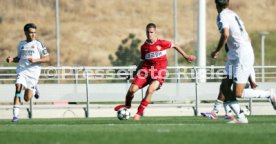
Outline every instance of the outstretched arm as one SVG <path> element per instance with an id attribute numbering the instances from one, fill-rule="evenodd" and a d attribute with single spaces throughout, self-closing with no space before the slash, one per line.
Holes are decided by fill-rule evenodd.
<path id="1" fill-rule="evenodd" d="M 185 52 L 178 46 L 174 44 L 173 43 L 173 48 L 177 51 L 185 58 L 187 62 L 191 62 L 195 60 L 197 58 L 193 55 L 189 55 Z"/>

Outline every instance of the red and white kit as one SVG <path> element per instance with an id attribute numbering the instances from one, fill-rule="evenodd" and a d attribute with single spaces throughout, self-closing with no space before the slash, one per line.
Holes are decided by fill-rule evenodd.
<path id="1" fill-rule="evenodd" d="M 156 80 L 160 82 L 160 86 L 163 84 L 166 73 L 167 61 L 166 50 L 172 47 L 172 43 L 169 41 L 157 39 L 153 44 L 151 44 L 146 41 L 141 47 L 141 58 L 144 62 L 141 69 L 140 70 L 135 77 L 132 83 L 138 85 L 140 89 L 141 88 L 152 82 L 154 80 Z"/>

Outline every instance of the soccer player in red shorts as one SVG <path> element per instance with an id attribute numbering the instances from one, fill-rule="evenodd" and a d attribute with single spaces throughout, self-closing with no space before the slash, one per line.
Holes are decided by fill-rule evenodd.
<path id="1" fill-rule="evenodd" d="M 131 108 L 131 103 L 135 92 L 147 85 L 149 85 L 144 99 L 141 102 L 137 112 L 135 116 L 134 115 L 134 120 L 139 120 L 144 110 L 150 102 L 154 91 L 158 90 L 161 86 L 163 84 L 166 73 L 167 63 L 166 50 L 170 48 L 174 48 L 176 50 L 189 62 L 193 62 L 196 58 L 195 56 L 186 54 L 179 46 L 175 45 L 169 41 L 158 39 L 157 36 L 156 25 L 153 23 L 149 23 L 146 27 L 146 33 L 147 39 L 141 47 L 141 61 L 138 66 L 136 72 L 134 79 L 126 95 L 125 104 L 119 105 L 114 108 L 115 112 L 122 108 Z"/>

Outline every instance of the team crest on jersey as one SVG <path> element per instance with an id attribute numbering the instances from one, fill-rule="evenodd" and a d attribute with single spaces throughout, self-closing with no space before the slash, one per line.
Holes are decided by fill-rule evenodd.
<path id="1" fill-rule="evenodd" d="M 156 46 L 157 50 L 161 50 L 162 47 L 159 45 Z"/>
<path id="2" fill-rule="evenodd" d="M 31 48 L 35 48 L 34 44 L 33 46 L 32 44 Z"/>

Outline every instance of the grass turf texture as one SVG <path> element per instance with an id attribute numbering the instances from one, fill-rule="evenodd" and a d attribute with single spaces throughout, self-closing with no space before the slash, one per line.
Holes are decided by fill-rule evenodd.
<path id="1" fill-rule="evenodd" d="M 276 137 L 276 116 L 249 116 L 249 124 L 226 124 L 227 120 L 213 120 L 201 117 L 144 117 L 139 121 L 128 120 L 126 121 L 121 121 L 115 118 L 63 119 L 34 119 L 30 120 L 26 119 L 14 124 L 9 121 L 11 120 L 0 120 L 0 144 L 45 144 L 80 144 L 84 143 L 107 144 L 120 144 L 124 143 L 137 144 L 143 144 L 147 143 L 152 144 L 197 144 L 201 143 L 208 144 L 242 143 L 255 144 L 263 143 L 261 144 L 275 143 Z"/>

